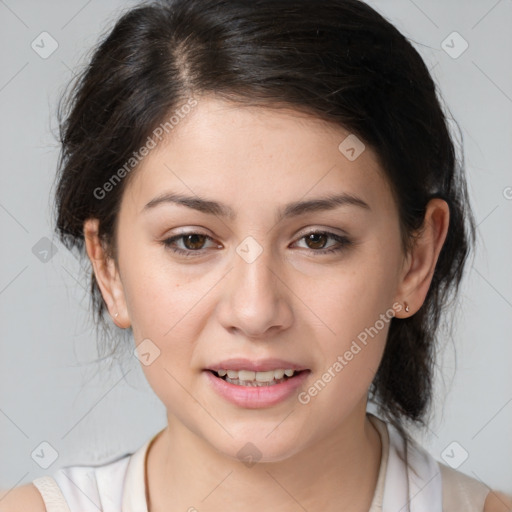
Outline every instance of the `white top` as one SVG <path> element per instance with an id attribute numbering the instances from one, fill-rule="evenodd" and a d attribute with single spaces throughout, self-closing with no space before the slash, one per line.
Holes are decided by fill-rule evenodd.
<path id="1" fill-rule="evenodd" d="M 369 418 L 380 434 L 382 443 L 382 453 L 376 489 L 369 512 L 483 512 L 485 500 L 489 490 L 484 484 L 437 461 L 415 442 L 408 448 L 409 472 L 400 456 L 404 454 L 404 440 L 394 426 L 367 412 Z M 102 465 L 90 466 L 66 466 L 56 471 L 53 475 L 36 478 L 32 482 L 41 494 L 48 512 L 147 512 L 146 459 L 149 447 L 160 431 L 134 452 L 126 454 Z"/>

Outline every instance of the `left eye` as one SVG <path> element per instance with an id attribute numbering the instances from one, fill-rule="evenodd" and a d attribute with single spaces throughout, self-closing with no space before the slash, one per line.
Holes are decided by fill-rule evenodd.
<path id="1" fill-rule="evenodd" d="M 305 240 L 307 244 L 313 243 L 313 247 L 308 247 L 314 252 L 323 254 L 327 253 L 340 251 L 350 244 L 352 242 L 345 236 L 337 235 L 333 233 L 320 231 L 320 232 L 314 231 L 303 236 L 298 240 Z M 326 240 L 332 239 L 339 243 L 328 249 L 324 249 Z M 320 245 L 322 247 L 317 247 Z"/>
<path id="2" fill-rule="evenodd" d="M 346 236 L 337 235 L 333 233 L 321 231 L 314 231 L 303 236 L 298 240 L 305 240 L 308 245 L 312 243 L 313 247 L 308 247 L 310 251 L 316 254 L 322 254 L 336 252 L 340 251 L 352 243 Z M 209 240 L 213 241 L 213 239 L 207 235 L 199 233 L 187 233 L 171 237 L 162 241 L 163 245 L 178 254 L 188 257 L 202 254 L 205 241 Z M 325 244 L 328 239 L 332 239 L 339 242 L 332 247 L 325 250 Z M 184 249 L 175 246 L 178 241 L 183 242 Z M 218 248 L 223 246 L 212 244 Z"/>

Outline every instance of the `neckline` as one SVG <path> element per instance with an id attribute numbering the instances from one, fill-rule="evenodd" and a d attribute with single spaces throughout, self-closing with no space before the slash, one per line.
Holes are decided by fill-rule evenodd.
<path id="1" fill-rule="evenodd" d="M 149 492 L 148 485 L 149 487 L 148 478 L 148 455 L 150 447 L 152 446 L 156 439 L 158 437 L 162 434 L 167 427 L 165 427 L 158 432 L 146 443 L 146 447 L 144 451 L 143 476 L 143 485 L 144 507 L 141 512 L 148 512 L 149 496 Z"/>
<path id="2" fill-rule="evenodd" d="M 381 511 L 383 506 L 384 494 L 390 448 L 390 439 L 387 424 L 374 414 L 367 412 L 367 416 L 374 426 L 380 436 L 381 442 L 381 457 L 377 481 L 372 501 L 370 507 L 369 512 L 376 512 Z"/>
<path id="3" fill-rule="evenodd" d="M 131 455 L 124 480 L 122 502 L 122 510 L 129 512 L 148 512 L 148 505 L 149 501 L 148 490 L 148 473 L 147 462 L 149 450 L 156 439 L 167 427 L 164 427 L 150 438 Z M 372 413 L 367 412 L 367 416 L 377 430 L 381 440 L 381 454 L 379 470 L 376 485 L 369 512 L 376 512 L 381 511 L 382 507 L 389 453 L 389 435 L 386 423 Z"/>
<path id="4" fill-rule="evenodd" d="M 141 446 L 130 456 L 123 483 L 122 500 L 121 510 L 128 512 L 148 512 L 148 505 L 147 460 L 149 449 L 159 435 L 167 428 L 165 427 L 156 433 Z"/>

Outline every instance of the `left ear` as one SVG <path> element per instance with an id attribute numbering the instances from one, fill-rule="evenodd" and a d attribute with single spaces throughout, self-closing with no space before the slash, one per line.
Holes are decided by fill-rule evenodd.
<path id="1" fill-rule="evenodd" d="M 95 218 L 85 220 L 83 230 L 86 250 L 90 260 L 98 287 L 102 295 L 105 304 L 115 324 L 124 329 L 130 327 L 131 324 L 126 303 L 125 295 L 118 268 L 113 258 L 107 256 L 107 252 L 100 240 L 98 232 L 99 228 L 99 220 Z"/>
<path id="2" fill-rule="evenodd" d="M 427 205 L 423 225 L 415 235 L 414 245 L 406 259 L 397 291 L 397 298 L 399 302 L 407 302 L 410 310 L 406 314 L 403 309 L 401 315 L 410 316 L 421 308 L 429 289 L 440 252 L 447 236 L 450 214 L 447 202 L 439 198 L 433 198 Z"/>

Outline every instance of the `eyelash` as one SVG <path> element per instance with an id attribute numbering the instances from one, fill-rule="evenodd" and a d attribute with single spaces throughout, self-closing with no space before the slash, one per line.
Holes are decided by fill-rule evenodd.
<path id="1" fill-rule="evenodd" d="M 301 240 L 311 235 L 325 235 L 337 241 L 340 245 L 327 249 L 321 249 L 317 250 L 311 249 L 306 249 L 311 253 L 324 255 L 330 253 L 335 253 L 340 252 L 351 244 L 351 240 L 344 236 L 325 231 L 311 231 L 298 239 Z M 194 235 L 198 235 L 203 236 L 210 240 L 214 240 L 204 233 L 196 232 L 189 232 L 180 234 L 166 239 L 161 242 L 165 247 L 178 254 L 185 257 L 190 257 L 199 256 L 203 253 L 204 249 L 194 250 L 185 250 L 174 247 L 171 245 L 176 241 L 182 239 L 187 236 Z"/>

